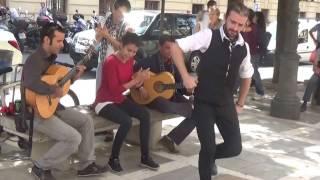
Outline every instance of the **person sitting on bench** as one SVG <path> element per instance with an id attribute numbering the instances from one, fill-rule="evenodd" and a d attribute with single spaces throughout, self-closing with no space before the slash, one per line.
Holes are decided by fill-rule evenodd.
<path id="1" fill-rule="evenodd" d="M 108 164 L 114 172 L 120 172 L 123 170 L 119 162 L 120 149 L 132 125 L 132 121 L 131 117 L 137 118 L 140 122 L 141 161 L 140 165 L 153 170 L 157 170 L 159 166 L 149 155 L 150 120 L 150 115 L 145 107 L 139 105 L 128 98 L 124 94 L 125 91 L 131 88 L 136 88 L 140 87 L 145 79 L 149 78 L 149 70 L 141 70 L 134 74 L 133 71 L 134 57 L 141 43 L 139 37 L 133 33 L 127 32 L 122 38 L 120 50 L 110 55 L 105 61 L 102 68 L 102 82 L 98 91 L 94 105 L 95 111 L 98 115 L 116 123 L 121 124 L 117 132 L 113 143 L 111 156 L 110 156 Z M 143 93 L 143 88 L 139 88 L 139 90 Z"/>
<path id="2" fill-rule="evenodd" d="M 192 110 L 192 103 L 184 96 L 188 92 L 184 89 L 176 89 L 174 96 L 170 99 L 166 99 L 162 97 L 158 97 L 149 104 L 148 103 L 148 107 L 152 108 L 164 113 L 172 113 L 180 115 L 186 118 L 175 128 L 167 135 L 164 136 L 160 141 L 170 152 L 175 153 L 179 151 L 177 147 L 193 130 L 195 127 L 195 123 L 190 119 Z M 181 78 L 179 73 L 172 61 L 170 51 L 170 42 L 176 42 L 172 37 L 167 35 L 162 35 L 159 40 L 159 51 L 150 57 L 142 60 L 135 64 L 134 70 L 137 71 L 142 68 L 145 69 L 150 69 L 150 71 L 157 74 L 163 72 L 170 72 L 174 76 L 176 84 L 182 84 Z"/>
<path id="3" fill-rule="evenodd" d="M 94 162 L 96 158 L 94 154 L 95 150 L 94 141 L 94 126 L 93 121 L 90 117 L 70 108 L 64 108 L 59 105 L 55 115 L 47 119 L 42 118 L 35 107 L 34 120 L 34 129 L 57 141 L 40 159 L 35 160 L 31 172 L 36 178 L 42 180 L 46 179 L 55 180 L 54 176 L 51 174 L 51 170 L 57 167 L 71 155 L 78 151 L 79 163 L 79 169 L 77 173 L 78 176 L 91 176 L 100 174 L 106 172 L 107 170 L 106 166 L 100 167 Z M 63 97 L 63 90 L 60 86 L 54 85 L 50 85 L 45 82 L 41 78 L 48 70 L 50 66 L 54 64 L 57 55 L 63 47 L 63 43 L 65 35 L 64 28 L 55 23 L 49 23 L 40 31 L 41 46 L 33 53 L 28 57 L 23 67 L 22 78 L 22 87 L 41 95 L 47 95 L 49 98 L 54 97 Z M 77 65 L 77 75 L 71 80 L 74 81 L 79 78 L 85 70 L 85 66 L 81 65 Z"/>

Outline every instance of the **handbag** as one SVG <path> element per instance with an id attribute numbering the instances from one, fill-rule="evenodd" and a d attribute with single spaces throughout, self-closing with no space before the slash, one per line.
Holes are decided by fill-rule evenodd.
<path id="1" fill-rule="evenodd" d="M 314 63 L 316 60 L 317 62 L 317 50 L 313 50 L 310 55 L 309 60 L 309 62 Z"/>

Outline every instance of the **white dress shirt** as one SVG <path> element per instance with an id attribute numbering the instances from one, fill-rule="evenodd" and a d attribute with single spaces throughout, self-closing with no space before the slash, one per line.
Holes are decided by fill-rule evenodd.
<path id="1" fill-rule="evenodd" d="M 212 30 L 207 28 L 206 28 L 190 36 L 180 39 L 176 40 L 176 41 L 181 49 L 185 52 L 191 52 L 196 50 L 200 50 L 203 54 L 209 47 L 211 42 L 212 36 Z M 239 73 L 241 78 L 251 78 L 253 74 L 254 70 L 250 60 L 251 59 L 249 46 L 248 45 L 244 40 L 240 33 L 235 44 L 235 46 L 241 46 L 245 45 L 247 49 L 247 55 L 243 60 L 240 66 Z M 224 38 L 229 39 L 224 32 L 223 27 L 222 25 L 219 30 L 220 30 L 221 39 L 223 40 Z"/>

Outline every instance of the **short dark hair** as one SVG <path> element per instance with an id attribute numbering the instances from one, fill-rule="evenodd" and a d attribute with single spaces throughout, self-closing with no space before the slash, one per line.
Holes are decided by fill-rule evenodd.
<path id="1" fill-rule="evenodd" d="M 50 40 L 51 44 L 54 37 L 55 36 L 54 33 L 56 31 L 63 33 L 65 33 L 65 30 L 62 25 L 60 25 L 56 23 L 50 23 L 46 24 L 46 25 L 42 27 L 42 29 L 40 33 L 40 39 L 42 44 L 45 37 L 46 36 L 48 36 Z"/>
<path id="2" fill-rule="evenodd" d="M 159 42 L 160 46 L 164 45 L 166 42 L 175 42 L 175 40 L 172 36 L 166 35 L 162 35 L 161 37 L 160 35 Z"/>
<path id="3" fill-rule="evenodd" d="M 229 16 L 231 11 L 237 12 L 238 13 L 243 16 L 248 17 L 249 15 L 249 10 L 243 3 L 235 2 L 234 3 L 230 3 L 230 4 L 227 9 L 226 16 L 227 17 Z"/>
<path id="4" fill-rule="evenodd" d="M 129 1 L 127 0 L 116 0 L 113 5 L 113 6 L 115 10 L 121 7 L 126 7 L 128 11 L 128 13 L 131 9 L 131 5 Z"/>
<path id="5" fill-rule="evenodd" d="M 249 9 L 248 12 L 249 10 L 248 20 L 251 22 L 249 23 L 253 23 L 253 20 L 255 16 L 255 13 L 253 9 Z"/>
<path id="6" fill-rule="evenodd" d="M 133 44 L 137 46 L 138 47 L 142 46 L 140 45 L 142 44 L 140 39 L 138 35 L 134 33 L 130 32 L 128 32 L 124 35 L 123 36 L 121 41 L 123 46 L 130 44 Z"/>
<path id="7" fill-rule="evenodd" d="M 209 0 L 207 3 L 207 9 L 208 9 L 213 6 L 216 6 L 217 4 L 218 3 L 214 0 Z"/>

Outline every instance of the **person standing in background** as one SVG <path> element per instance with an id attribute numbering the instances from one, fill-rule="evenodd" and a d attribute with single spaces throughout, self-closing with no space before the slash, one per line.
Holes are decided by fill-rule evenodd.
<path id="1" fill-rule="evenodd" d="M 124 17 L 124 13 L 131 11 L 131 3 L 127 0 L 116 0 L 114 4 L 112 9 L 112 13 L 108 16 L 104 24 L 98 24 L 96 31 L 96 40 L 100 45 L 98 51 L 99 51 L 98 64 L 96 72 L 96 92 L 98 92 L 101 84 L 102 69 L 105 59 L 115 51 L 120 48 L 120 42 L 122 37 L 126 32 L 126 25 L 123 19 Z M 108 131 L 106 135 L 105 142 L 112 141 L 114 137 L 113 131 Z"/>
<path id="2" fill-rule="evenodd" d="M 203 11 L 200 11 L 197 16 L 197 23 L 195 28 L 195 32 L 198 32 L 204 29 L 204 28 L 208 28 L 209 22 L 210 24 L 209 19 L 209 11 L 213 8 L 217 8 L 217 4 L 216 1 L 212 0 L 209 0 L 207 4 L 207 10 Z"/>
<path id="3" fill-rule="evenodd" d="M 42 2 L 40 3 L 41 7 L 38 14 L 40 16 L 47 16 L 49 13 L 47 8 L 44 2 Z"/>

